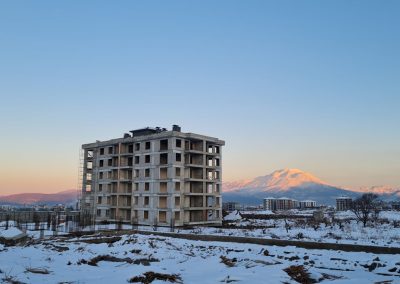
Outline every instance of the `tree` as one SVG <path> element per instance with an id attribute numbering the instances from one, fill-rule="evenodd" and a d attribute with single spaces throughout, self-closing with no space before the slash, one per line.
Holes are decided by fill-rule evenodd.
<path id="1" fill-rule="evenodd" d="M 363 223 L 363 227 L 366 227 L 366 225 L 373 217 L 374 216 L 378 216 L 380 210 L 379 205 L 378 197 L 376 194 L 370 193 L 366 193 L 357 199 L 353 201 L 352 206 L 352 211 L 356 216 L 357 220 Z"/>

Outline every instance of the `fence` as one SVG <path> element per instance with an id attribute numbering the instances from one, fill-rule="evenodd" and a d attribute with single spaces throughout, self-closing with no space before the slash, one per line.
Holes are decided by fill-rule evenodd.
<path id="1" fill-rule="evenodd" d="M 17 227 L 23 231 L 39 231 L 44 235 L 44 231 L 52 231 L 54 236 L 58 233 L 65 233 L 91 231 L 120 230 L 138 230 L 141 225 L 139 223 L 137 219 L 133 219 L 130 224 L 124 223 L 122 220 L 112 223 L 104 221 L 105 222 L 96 223 L 93 215 L 76 211 L 12 211 L 8 212 L 0 212 L 0 228 L 7 229 L 10 227 Z M 156 219 L 151 227 L 152 231 L 157 231 L 159 227 Z M 175 231 L 174 222 L 170 222 L 173 224 L 168 227 L 171 233 Z"/>

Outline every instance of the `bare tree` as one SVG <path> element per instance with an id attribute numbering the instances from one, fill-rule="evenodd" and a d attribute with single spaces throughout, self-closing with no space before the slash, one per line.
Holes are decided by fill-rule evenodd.
<path id="1" fill-rule="evenodd" d="M 376 194 L 370 193 L 366 193 L 357 199 L 353 201 L 352 206 L 352 210 L 353 212 L 356 216 L 357 220 L 363 223 L 363 227 L 365 227 L 369 220 L 372 220 L 374 216 L 378 216 L 380 210 L 379 207 L 378 197 Z"/>

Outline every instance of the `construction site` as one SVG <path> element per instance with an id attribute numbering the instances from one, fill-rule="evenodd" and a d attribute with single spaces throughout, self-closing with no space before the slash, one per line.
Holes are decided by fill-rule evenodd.
<path id="1" fill-rule="evenodd" d="M 217 138 L 191 133 L 184 133 L 178 125 L 173 125 L 172 130 L 158 127 L 152 128 L 148 127 L 131 131 L 120 138 L 86 144 L 82 145 L 82 158 L 80 180 L 81 185 L 80 194 L 80 209 L 83 214 L 92 216 L 93 223 L 98 224 L 104 222 L 121 222 L 129 224 L 164 226 L 211 225 L 221 225 L 222 220 L 221 197 L 222 167 L 222 147 L 226 142 Z"/>

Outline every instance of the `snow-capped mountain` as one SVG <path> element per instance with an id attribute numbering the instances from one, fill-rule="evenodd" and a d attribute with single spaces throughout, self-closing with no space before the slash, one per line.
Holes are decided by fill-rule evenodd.
<path id="1" fill-rule="evenodd" d="M 302 171 L 298 169 L 281 169 L 283 170 L 278 170 L 268 175 L 257 177 L 252 180 L 243 181 L 227 183 L 223 185 L 224 192 L 236 191 L 245 188 L 252 190 L 258 191 L 262 188 L 264 191 L 271 190 L 286 191 L 292 188 L 297 187 L 305 187 L 317 184 L 324 185 L 328 185 L 328 184 L 308 173 Z"/>
<path id="2" fill-rule="evenodd" d="M 223 183 L 223 195 L 224 201 L 236 201 L 247 204 L 260 204 L 265 197 L 286 197 L 301 200 L 309 199 L 317 201 L 320 204 L 334 205 L 336 197 L 343 195 L 354 197 L 358 196 L 360 193 L 330 185 L 327 183 L 310 174 L 297 169 L 282 169 L 274 172 L 268 175 L 257 177 L 252 180 Z"/>

